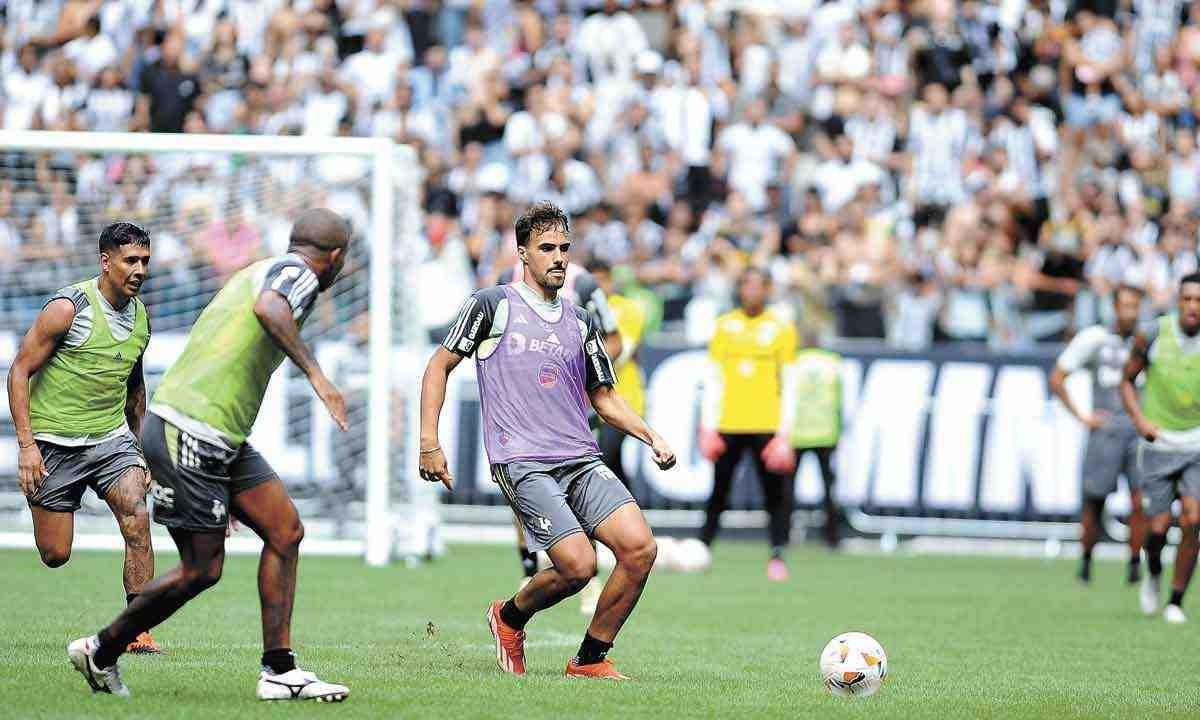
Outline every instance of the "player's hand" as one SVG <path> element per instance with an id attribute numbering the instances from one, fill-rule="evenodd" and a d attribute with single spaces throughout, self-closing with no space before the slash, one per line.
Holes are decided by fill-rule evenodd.
<path id="1" fill-rule="evenodd" d="M 726 452 L 726 444 L 718 431 L 707 428 L 701 428 L 698 439 L 701 455 L 711 462 L 715 462 L 718 458 Z"/>
<path id="2" fill-rule="evenodd" d="M 651 447 L 656 465 L 662 470 L 668 470 L 676 464 L 676 457 L 674 452 L 660 436 L 655 435 L 652 442 Z"/>
<path id="3" fill-rule="evenodd" d="M 427 482 L 441 482 L 449 491 L 453 491 L 454 477 L 449 470 L 445 455 L 440 447 L 434 451 L 420 454 L 420 477 Z"/>
<path id="4" fill-rule="evenodd" d="M 45 466 L 43 458 L 38 445 L 34 443 L 28 446 L 20 448 L 18 460 L 18 479 L 23 494 L 30 498 L 40 487 L 45 478 L 49 473 Z"/>
<path id="5" fill-rule="evenodd" d="M 345 401 L 343 396 L 333 383 L 323 376 L 321 376 L 313 381 L 313 389 L 326 407 L 335 422 L 342 431 L 348 431 L 347 413 Z"/>
<path id="6" fill-rule="evenodd" d="M 784 475 L 789 475 L 795 470 L 796 462 L 795 452 L 786 436 L 782 435 L 775 435 L 767 444 L 761 453 L 761 457 L 767 470 L 773 473 Z"/>
<path id="7" fill-rule="evenodd" d="M 1149 421 L 1143 418 L 1135 421 L 1135 426 L 1137 431 L 1140 436 L 1148 441 L 1153 442 L 1158 438 L 1159 428 Z"/>
<path id="8" fill-rule="evenodd" d="M 1092 413 L 1084 418 L 1083 423 L 1090 430 L 1096 430 L 1105 427 L 1108 423 L 1110 418 L 1110 414 L 1104 411 L 1098 411 Z"/>

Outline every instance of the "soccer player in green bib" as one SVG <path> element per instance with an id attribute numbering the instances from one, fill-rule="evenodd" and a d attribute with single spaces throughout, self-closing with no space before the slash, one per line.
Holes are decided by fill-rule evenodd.
<path id="1" fill-rule="evenodd" d="M 1159 611 L 1159 585 L 1162 569 L 1161 554 L 1171 522 L 1171 505 L 1178 496 L 1182 509 L 1178 522 L 1183 535 L 1176 555 L 1171 596 L 1162 614 L 1165 620 L 1176 625 L 1187 621 L 1181 603 L 1196 565 L 1200 522 L 1200 273 L 1191 273 L 1180 280 L 1176 313 L 1160 317 L 1153 328 L 1136 336 L 1120 387 L 1122 402 L 1142 439 L 1139 449 L 1139 469 L 1142 476 L 1142 497 L 1151 530 L 1145 544 L 1148 573 L 1144 576 L 1140 600 L 1142 611 L 1149 616 Z M 1145 382 L 1140 399 L 1134 381 L 1144 372 Z"/>
<path id="2" fill-rule="evenodd" d="M 67 563 L 73 547 L 74 515 L 88 486 L 107 503 L 117 520 L 125 544 L 124 583 L 127 602 L 132 602 L 154 575 L 154 563 L 145 497 L 150 476 L 136 439 L 146 407 L 141 357 L 149 341 L 150 327 L 146 309 L 137 296 L 148 273 L 151 251 L 147 231 L 128 221 L 108 224 L 98 239 L 101 275 L 61 289 L 49 299 L 24 338 L 10 369 L 7 388 L 19 446 L 18 478 L 32 513 L 35 542 L 43 562 L 52 569 Z M 159 651 L 148 632 L 130 639 L 129 652 L 154 653 Z"/>
<path id="3" fill-rule="evenodd" d="M 220 580 L 227 524 L 231 515 L 253 530 L 264 541 L 258 577 L 264 649 L 257 691 L 259 699 L 341 701 L 350 693 L 345 686 L 326 682 L 296 666 L 290 635 L 299 550 L 304 528 L 282 482 L 267 462 L 247 441 L 272 374 L 287 355 L 304 373 L 340 428 L 346 430 L 346 408 L 342 395 L 321 370 L 310 348 L 301 339 L 300 328 L 311 313 L 318 294 L 332 286 L 343 266 L 351 231 L 344 220 L 331 211 L 319 209 L 302 212 L 291 230 L 288 254 L 254 263 L 234 274 L 200 315 L 177 362 L 166 372 L 152 399 L 141 437 L 153 478 L 154 519 L 168 528 L 180 554 L 181 564 L 153 580 L 114 621 L 95 635 L 74 640 L 68 647 L 69 658 L 95 692 L 129 695 L 116 663 L 126 644 L 140 633 L 158 625 L 193 598 Z"/>
<path id="4" fill-rule="evenodd" d="M 808 342 L 809 346 L 799 352 L 795 361 L 784 372 L 784 406 L 782 412 L 781 432 L 786 433 L 798 463 L 805 453 L 812 452 L 817 458 L 824 485 L 824 498 L 823 509 L 825 514 L 824 541 L 830 549 L 838 548 L 839 542 L 839 515 L 834 498 L 835 473 L 832 460 L 842 432 L 842 409 L 841 356 Z"/>

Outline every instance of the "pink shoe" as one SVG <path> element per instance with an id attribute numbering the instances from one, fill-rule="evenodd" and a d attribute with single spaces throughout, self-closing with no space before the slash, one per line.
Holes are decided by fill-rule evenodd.
<path id="1" fill-rule="evenodd" d="M 773 558 L 768 562 L 767 569 L 767 577 L 770 582 L 782 582 L 788 580 L 789 573 L 786 565 L 782 559 L 778 558 Z"/>

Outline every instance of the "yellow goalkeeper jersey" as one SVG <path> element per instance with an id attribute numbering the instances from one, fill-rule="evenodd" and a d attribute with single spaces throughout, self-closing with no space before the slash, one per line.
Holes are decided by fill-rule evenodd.
<path id="1" fill-rule="evenodd" d="M 636 360 L 636 351 L 640 344 L 645 329 L 646 319 L 644 310 L 634 301 L 619 295 L 609 295 L 608 304 L 614 315 L 622 341 L 623 349 L 621 357 L 617 358 L 616 367 L 617 391 L 639 415 L 644 415 L 645 407 L 644 389 L 641 369 Z"/>
<path id="2" fill-rule="evenodd" d="M 710 356 L 719 367 L 723 388 L 717 430 L 727 433 L 774 433 L 780 428 L 781 376 L 784 366 L 796 359 L 797 334 L 791 323 L 781 319 L 768 310 L 752 318 L 739 308 L 718 318 L 716 330 L 709 348 Z"/>

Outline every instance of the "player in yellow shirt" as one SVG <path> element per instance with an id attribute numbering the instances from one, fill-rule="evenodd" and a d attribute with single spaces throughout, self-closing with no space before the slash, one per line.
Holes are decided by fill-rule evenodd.
<path id="1" fill-rule="evenodd" d="M 594 260 L 586 266 L 599 287 L 607 297 L 609 308 L 613 314 L 621 340 L 621 354 L 614 359 L 617 381 L 616 390 L 639 415 L 644 415 L 645 403 L 643 373 L 637 362 L 637 353 L 646 325 L 646 314 L 640 305 L 633 300 L 616 294 L 610 264 L 601 260 Z M 599 429 L 599 444 L 604 462 L 627 488 L 630 484 L 621 461 L 621 450 L 625 434 L 607 425 L 601 425 Z"/>
<path id="2" fill-rule="evenodd" d="M 738 308 L 719 317 L 709 350 L 714 367 L 706 386 L 700 441 L 701 453 L 714 463 L 714 485 L 700 539 L 709 546 L 717 534 L 721 512 L 725 509 L 735 470 L 746 451 L 750 452 L 757 469 L 770 518 L 771 557 L 766 572 L 771 581 L 785 581 L 788 572 L 782 556 L 790 534 L 793 499 L 793 480 L 790 472 L 778 472 L 781 463 L 767 461 L 782 454 L 784 467 L 791 452 L 789 438 L 782 427 L 781 398 L 783 370 L 796 357 L 797 341 L 794 326 L 765 307 L 771 288 L 770 276 L 761 268 L 752 267 L 744 271 L 738 282 Z"/>

